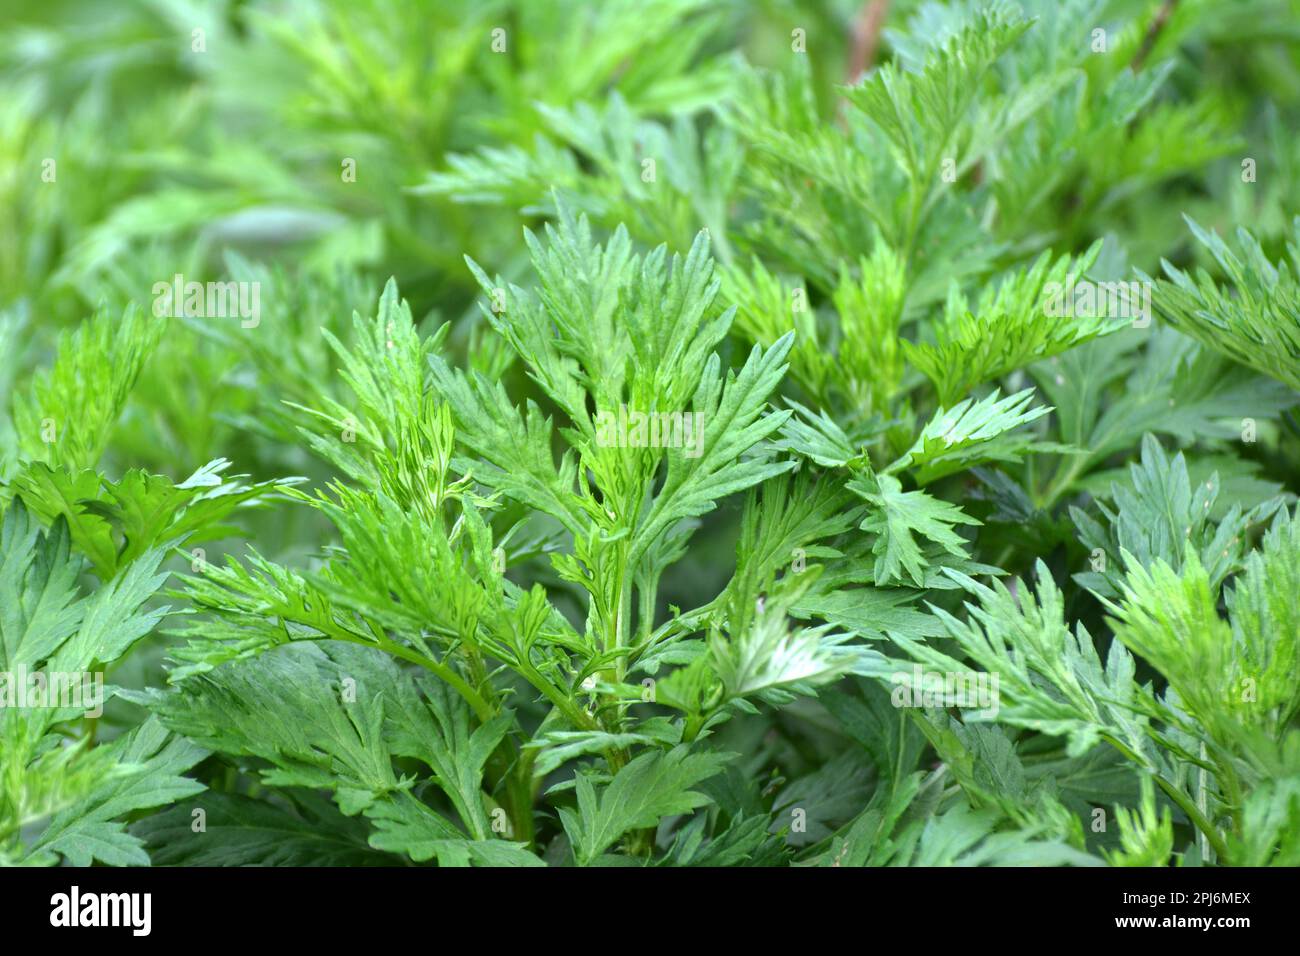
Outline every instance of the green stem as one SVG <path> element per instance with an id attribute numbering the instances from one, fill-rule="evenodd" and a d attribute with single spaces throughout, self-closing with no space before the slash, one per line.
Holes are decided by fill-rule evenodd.
<path id="1" fill-rule="evenodd" d="M 1197 800 L 1198 810 L 1204 815 L 1207 811 L 1207 769 L 1202 766 L 1198 771 Z M 1206 862 L 1211 862 L 1210 852 L 1206 836 L 1203 832 L 1200 837 L 1202 859 Z M 1200 748 L 1200 756 L 1203 761 L 1207 759 L 1206 747 L 1203 741 Z"/>
<path id="2" fill-rule="evenodd" d="M 1063 466 L 1059 469 L 1042 496 L 1035 502 L 1036 506 L 1042 510 L 1046 510 L 1053 506 L 1056 502 L 1070 487 L 1079 476 L 1088 466 L 1088 456 L 1084 455 L 1071 456 L 1072 462 L 1068 468 Z"/>
<path id="3" fill-rule="evenodd" d="M 1161 788 L 1180 808 L 1198 829 L 1220 860 L 1228 854 L 1226 844 L 1218 830 L 1199 809 L 1194 801 L 1161 775 L 1152 771 L 1143 759 L 1115 737 L 1103 733 L 1101 737 L 1114 747 L 1129 760 L 1151 773 L 1154 780 Z"/>
<path id="4" fill-rule="evenodd" d="M 487 722 L 496 715 L 491 705 L 452 668 L 432 658 L 427 657 L 391 640 L 382 634 L 376 634 L 374 641 L 359 637 L 340 628 L 326 632 L 331 638 L 364 646 L 377 647 L 392 655 L 425 668 L 456 690 L 469 704 L 481 722 Z"/>
<path id="5" fill-rule="evenodd" d="M 517 670 L 532 686 L 540 692 L 578 728 L 586 730 L 597 730 L 601 729 L 595 719 L 572 700 L 565 693 L 543 677 L 530 662 L 520 661 Z"/>

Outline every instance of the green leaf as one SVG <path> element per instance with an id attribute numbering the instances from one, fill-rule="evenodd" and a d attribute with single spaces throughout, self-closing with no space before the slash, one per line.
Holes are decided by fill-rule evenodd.
<path id="1" fill-rule="evenodd" d="M 154 866 L 374 866 L 393 865 L 395 857 L 373 851 L 368 843 L 369 829 L 362 820 L 343 816 L 333 805 L 313 793 L 297 792 L 290 807 L 235 794 L 211 792 L 143 819 L 131 827 L 132 835 L 144 841 Z"/>
<path id="2" fill-rule="evenodd" d="M 414 757 L 422 761 L 434 772 L 438 785 L 450 799 L 464 825 L 476 840 L 489 840 L 492 829 L 484 804 L 482 788 L 485 765 L 514 722 L 513 714 L 504 712 L 471 730 L 469 708 L 442 686 L 426 681 L 417 693 L 417 684 L 403 680 L 394 673 L 395 696 L 400 694 L 398 705 L 392 709 L 390 740 L 395 755 Z"/>
<path id="3" fill-rule="evenodd" d="M 193 545 L 225 536 L 233 530 L 219 523 L 238 508 L 264 500 L 302 479 L 271 480 L 248 486 L 239 481 L 242 476 L 221 476 L 231 462 L 216 458 L 181 483 L 173 483 L 169 478 L 134 469 L 117 482 L 108 481 L 91 469 L 74 472 L 53 469 L 42 462 L 34 462 L 14 479 L 13 487 L 47 524 L 61 515 L 67 520 L 75 547 L 90 559 L 97 575 L 105 582 L 150 548 L 183 541 Z"/>
<path id="4" fill-rule="evenodd" d="M 395 773 L 391 752 L 385 741 L 383 685 L 366 679 L 364 656 L 350 657 L 356 701 L 344 701 L 353 694 L 342 683 L 351 675 L 314 644 L 299 644 L 252 659 L 238 662 L 193 677 L 169 692 L 152 691 L 143 699 L 169 727 L 212 750 L 240 757 L 256 757 L 267 762 L 258 775 L 266 785 L 329 790 L 343 813 L 351 817 L 388 793 L 409 787 Z"/>
<path id="5" fill-rule="evenodd" d="M 1229 838 L 1230 863 L 1240 866 L 1276 866 L 1293 867 L 1300 863 L 1300 780 L 1293 776 L 1287 779 L 1266 782 L 1247 798 L 1243 811 L 1242 835 Z"/>
<path id="6" fill-rule="evenodd" d="M 119 320 L 104 308 L 72 333 L 64 332 L 60 339 L 58 355 L 52 367 L 37 374 L 29 393 L 15 395 L 14 422 L 23 453 L 31 460 L 77 469 L 96 466 L 140 373 L 162 335 L 166 324 L 132 307 Z"/>
<path id="7" fill-rule="evenodd" d="M 1012 462 L 1021 460 L 1025 452 L 1039 447 L 1028 434 L 1010 435 L 1012 431 L 1038 419 L 1052 411 L 1050 406 L 1028 407 L 1034 390 L 1026 389 L 1001 400 L 997 389 L 979 402 L 969 397 L 949 409 L 939 409 L 922 430 L 913 446 L 887 470 L 894 471 L 902 468 L 913 469 L 919 483 L 926 484 L 940 477 L 990 461 Z"/>
<path id="8" fill-rule="evenodd" d="M 1197 239 L 1212 255 L 1231 283 L 1231 290 L 1221 288 L 1203 268 L 1192 276 L 1162 259 L 1168 281 L 1155 282 L 1155 306 L 1162 318 L 1207 346 L 1289 385 L 1292 389 L 1300 389 L 1300 252 L 1300 216 L 1293 221 L 1293 240 L 1288 246 L 1289 261 L 1270 262 L 1259 242 L 1245 228 L 1237 231 L 1240 254 L 1228 246 L 1215 232 L 1207 231 L 1187 216 L 1183 217 Z"/>
<path id="9" fill-rule="evenodd" d="M 847 98 L 883 130 L 898 161 L 914 183 L 926 183 L 936 177 L 944 149 L 949 146 L 955 130 L 978 95 L 984 75 L 1030 26 L 1028 20 L 1010 19 L 998 11 L 986 12 L 936 51 L 920 72 L 906 72 L 891 64 L 884 65 L 861 85 L 847 90 Z"/>
<path id="10" fill-rule="evenodd" d="M 474 865 L 495 867 L 518 866 L 545 866 L 544 861 L 526 850 L 522 844 L 499 840 L 469 840 L 427 806 L 406 793 L 399 793 L 376 803 L 366 813 L 376 827 L 369 844 L 376 849 L 407 855 L 417 863 L 436 858 L 440 866 L 463 866 Z"/>
<path id="11" fill-rule="evenodd" d="M 1102 294 L 1103 303 L 1076 313 L 1072 297 L 1076 279 L 1086 275 L 1101 251 L 1100 240 L 1079 257 L 1062 256 L 1053 261 L 1049 253 L 1044 252 L 1030 268 L 1012 273 L 999 284 L 985 286 L 974 313 L 968 307 L 965 298 L 955 292 L 949 296 L 943 320 L 934 328 L 934 344 L 903 342 L 904 355 L 932 381 L 944 406 L 955 404 L 974 387 L 1132 324 L 1137 316 L 1127 314 L 1135 304 L 1125 285 L 1120 292 Z M 1111 309 L 1111 298 L 1119 300 L 1120 307 Z"/>
<path id="12" fill-rule="evenodd" d="M 180 775 L 206 756 L 207 751 L 186 740 L 170 736 L 159 721 L 151 719 L 104 749 L 116 764 L 93 790 L 52 818 L 47 828 L 29 851 L 28 862 L 47 862 L 51 856 L 61 856 L 72 866 L 88 866 L 97 860 L 107 865 L 149 865 L 142 840 L 128 833 L 121 818 L 133 811 L 168 805 L 206 789 L 203 784 Z"/>
<path id="13" fill-rule="evenodd" d="M 861 523 L 861 529 L 877 534 L 872 550 L 876 557 L 874 572 L 875 584 L 882 585 L 902 579 L 904 571 L 914 584 L 923 587 L 926 558 L 914 535 L 919 535 L 954 556 L 966 558 L 966 542 L 952 529 L 957 524 L 980 525 L 956 506 L 936 498 L 923 491 L 903 492 L 900 481 L 888 474 L 868 475 L 849 482 L 847 487 L 861 496 L 875 508 Z"/>
<path id="14" fill-rule="evenodd" d="M 618 771 L 611 782 L 599 790 L 586 775 L 579 773 L 576 778 L 577 807 L 560 809 L 561 819 L 574 847 L 575 856 L 581 865 L 588 865 L 630 829 L 657 826 L 661 818 L 689 812 L 708 803 L 707 796 L 690 788 L 721 771 L 730 755 L 704 752 L 691 753 L 685 746 L 668 751 L 653 750 L 640 755 Z"/>
<path id="15" fill-rule="evenodd" d="M 1113 484 L 1108 496 L 1114 500 L 1113 508 L 1098 499 L 1098 507 L 1107 524 L 1103 527 L 1080 509 L 1070 509 L 1084 546 L 1093 552 L 1090 560 L 1095 570 L 1077 575 L 1076 580 L 1106 597 L 1116 597 L 1123 577 L 1122 553 L 1126 553 L 1147 568 L 1159 560 L 1179 570 L 1186 547 L 1194 547 L 1208 572 L 1211 586 L 1217 589 L 1229 575 L 1239 570 L 1246 554 L 1250 530 L 1266 523 L 1283 503 L 1279 496 L 1244 512 L 1234 504 L 1217 526 L 1211 519 L 1221 487 L 1217 473 L 1192 488 L 1185 459 L 1181 452 L 1170 459 L 1150 434 L 1143 439 L 1140 462 L 1130 466 L 1129 487 Z"/>

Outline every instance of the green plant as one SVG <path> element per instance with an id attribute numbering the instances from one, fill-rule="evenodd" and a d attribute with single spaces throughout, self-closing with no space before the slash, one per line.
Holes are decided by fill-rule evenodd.
<path id="1" fill-rule="evenodd" d="M 0 210 L 16 227 L 0 241 L 0 690 L 31 670 L 90 679 L 92 706 L 0 702 L 0 862 L 36 864 L 638 866 L 1296 865 L 1300 860 L 1300 587 L 1297 147 L 1300 69 L 1295 0 L 965 0 L 874 3 L 582 2 L 213 4 L 185 15 L 139 0 L 75 32 L 42 5 L 20 4 L 0 36 Z M 256 316 L 160 302 L 174 278 L 258 291 Z"/>

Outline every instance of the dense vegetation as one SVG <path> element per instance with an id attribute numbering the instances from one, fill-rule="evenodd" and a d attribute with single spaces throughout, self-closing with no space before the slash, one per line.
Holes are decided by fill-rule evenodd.
<path id="1" fill-rule="evenodd" d="M 0 17 L 0 863 L 135 865 L 1300 865 L 1300 854 L 1300 289 L 1300 4 L 1294 0 L 614 0 L 85 2 L 14 0 Z M 59 674 L 92 697 L 34 699 Z"/>

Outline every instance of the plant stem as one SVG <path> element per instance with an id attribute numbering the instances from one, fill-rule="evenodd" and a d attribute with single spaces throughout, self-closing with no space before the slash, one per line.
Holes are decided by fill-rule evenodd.
<path id="1" fill-rule="evenodd" d="M 1103 733 L 1101 737 L 1114 747 L 1129 760 L 1151 773 L 1154 780 L 1175 804 L 1179 806 L 1204 837 L 1217 856 L 1221 858 L 1226 855 L 1226 844 L 1217 829 L 1200 810 L 1194 801 L 1161 775 L 1150 770 L 1145 760 L 1112 735 Z"/>

